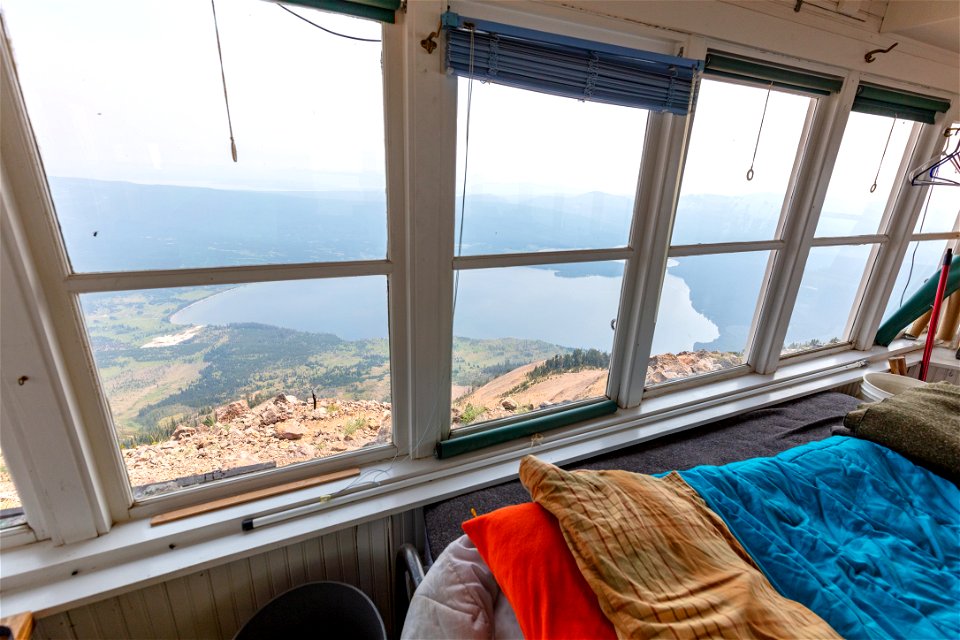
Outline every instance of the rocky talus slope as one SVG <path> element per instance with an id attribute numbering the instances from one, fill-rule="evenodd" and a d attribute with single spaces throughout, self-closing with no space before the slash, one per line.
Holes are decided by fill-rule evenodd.
<path id="1" fill-rule="evenodd" d="M 353 450 L 373 444 L 389 442 L 391 435 L 391 405 L 379 402 L 318 399 L 316 409 L 311 401 L 283 394 L 251 408 L 242 400 L 216 409 L 213 425 L 178 426 L 169 440 L 122 450 L 132 486 L 138 496 L 145 496 L 200 482 L 229 476 L 234 472 L 281 466 Z M 469 404 L 473 413 L 469 421 L 478 422 L 511 416 L 564 402 L 603 396 L 605 392 L 607 370 L 586 368 L 579 371 L 554 374 L 530 382 L 528 375 L 541 361 L 522 366 L 455 399 L 453 406 L 453 425 L 466 423 L 465 412 Z M 650 359 L 646 384 L 655 384 L 741 365 L 741 357 L 736 354 L 701 350 L 654 356 Z M 4 469 L 0 469 L 0 508 L 14 507 L 20 502 Z"/>
<path id="2" fill-rule="evenodd" d="M 389 403 L 319 399 L 315 410 L 312 400 L 303 401 L 289 395 L 280 395 L 251 409 L 244 400 L 215 409 L 216 420 L 212 425 L 178 426 L 168 441 L 125 449 L 123 454 L 132 486 L 139 487 L 138 495 L 150 495 L 175 488 L 168 482 L 180 479 L 179 485 L 229 476 L 229 470 L 265 468 L 285 465 L 353 450 L 376 443 L 390 442 L 391 414 Z"/>
<path id="3" fill-rule="evenodd" d="M 603 396 L 606 391 L 607 369 L 585 368 L 578 371 L 554 374 L 531 381 L 529 375 L 542 361 L 522 366 L 454 399 L 453 408 L 454 426 L 502 418 L 566 402 L 571 402 Z M 663 354 L 650 357 L 646 379 L 647 386 L 738 366 L 743 363 L 741 356 L 734 353 L 699 350 L 694 352 L 683 351 L 677 354 Z"/>

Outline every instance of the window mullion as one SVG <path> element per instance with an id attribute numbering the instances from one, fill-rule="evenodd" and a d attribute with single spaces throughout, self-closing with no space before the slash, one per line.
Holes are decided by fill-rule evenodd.
<path id="1" fill-rule="evenodd" d="M 457 86 L 456 78 L 436 71 L 444 63 L 441 53 L 428 54 L 420 44 L 423 34 L 435 30 L 437 18 L 446 4 L 433 0 L 409 4 L 405 20 L 405 108 L 408 142 L 405 159 L 407 183 L 405 210 L 408 217 L 408 252 L 406 256 L 406 279 L 409 319 L 406 348 L 409 356 L 405 371 L 396 371 L 395 376 L 409 375 L 411 402 L 405 418 L 412 425 L 409 449 L 414 457 L 431 456 L 436 440 L 446 437 L 449 430 L 453 319 L 452 312 L 453 290 L 454 203 L 455 199 Z"/>
<path id="2" fill-rule="evenodd" d="M 383 75 L 384 123 L 386 154 L 387 220 L 388 227 L 387 254 L 390 270 L 388 277 L 388 322 L 391 372 L 391 414 L 393 433 L 392 439 L 400 455 L 407 454 L 413 440 L 411 414 L 411 388 L 410 375 L 399 375 L 409 370 L 410 352 L 408 340 L 409 320 L 407 265 L 408 248 L 405 169 L 406 150 L 405 113 L 403 97 L 406 74 L 404 47 L 403 13 L 397 13 L 398 25 L 383 25 Z"/>
<path id="3" fill-rule="evenodd" d="M 917 188 L 911 186 L 907 175 L 886 219 L 884 231 L 891 241 L 879 247 L 873 271 L 876 275 L 865 287 L 862 306 L 852 326 L 850 337 L 856 349 L 867 349 L 872 345 L 884 311 L 898 276 L 898 266 L 903 260 L 912 239 L 911 235 L 921 211 L 929 186 Z M 942 131 L 944 124 L 956 120 L 956 106 L 953 114 L 941 115 L 936 125 L 925 125 L 919 133 L 915 130 L 908 148 L 912 145 L 914 150 L 903 164 L 906 172 L 935 155 L 943 142 Z"/>
<path id="4" fill-rule="evenodd" d="M 752 344 L 748 361 L 757 373 L 768 374 L 776 370 L 780 357 L 780 352 L 789 324 L 820 213 L 859 79 L 859 74 L 853 73 L 846 78 L 841 92 L 819 100 L 807 125 L 802 149 L 798 151 L 799 163 L 788 190 L 789 195 L 779 236 L 786 242 L 785 247 L 775 256 L 772 270 L 755 324 Z"/>
<path id="5" fill-rule="evenodd" d="M 622 409 L 638 406 L 641 400 L 654 332 L 659 299 L 665 275 L 673 218 L 679 193 L 680 175 L 691 117 L 662 114 L 650 114 L 631 231 L 631 246 L 633 253 L 625 271 L 610 379 L 608 383 L 608 393 Z"/>

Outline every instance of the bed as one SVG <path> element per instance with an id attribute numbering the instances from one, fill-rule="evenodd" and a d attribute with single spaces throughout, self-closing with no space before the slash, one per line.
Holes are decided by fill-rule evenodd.
<path id="1" fill-rule="evenodd" d="M 529 457 L 520 464 L 521 481 L 461 496 L 425 509 L 429 550 L 442 551 L 411 599 L 402 637 L 810 637 L 917 638 L 960 637 L 960 498 L 954 464 L 960 467 L 960 389 L 943 384 L 857 410 L 858 400 L 838 393 L 821 394 L 580 464 L 574 473 Z"/>

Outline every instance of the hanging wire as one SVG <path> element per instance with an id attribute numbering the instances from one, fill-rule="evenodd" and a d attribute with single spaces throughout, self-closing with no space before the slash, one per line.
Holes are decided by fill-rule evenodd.
<path id="1" fill-rule="evenodd" d="M 474 40 L 475 30 L 472 25 L 465 25 L 470 27 L 470 43 L 468 69 L 468 82 L 464 153 L 464 171 L 461 198 L 461 206 L 457 250 L 455 256 L 460 257 L 462 250 L 464 227 L 466 192 L 468 172 L 470 132 L 470 122 L 472 102 L 472 94 L 474 75 Z M 460 270 L 455 270 L 454 292 L 452 310 L 455 315 L 459 286 Z"/>
<path id="2" fill-rule="evenodd" d="M 746 174 L 746 178 L 748 181 L 752 181 L 754 174 L 754 165 L 758 149 L 763 126 L 768 107 L 769 99 L 772 90 L 773 84 L 771 83 L 768 88 L 763 111 L 756 141 L 755 148 L 751 162 L 751 166 Z"/>
<path id="3" fill-rule="evenodd" d="M 900 296 L 899 304 L 902 308 L 905 295 L 911 281 L 914 269 L 916 254 L 920 245 L 919 239 L 915 244 L 911 257 L 907 278 Z M 922 233 L 925 220 L 931 202 L 932 190 L 928 189 L 926 196 L 926 202 L 917 233 Z"/>
<path id="4" fill-rule="evenodd" d="M 363 42 L 381 43 L 381 39 L 375 39 L 353 36 L 333 31 L 320 25 L 297 13 L 282 4 L 277 3 L 277 6 L 288 13 L 313 26 L 329 34 L 343 38 Z"/>
<path id="5" fill-rule="evenodd" d="M 874 181 L 869 190 L 871 194 L 876 191 L 878 185 L 877 184 L 879 176 L 885 156 L 887 152 L 892 135 L 898 116 L 895 114 L 882 155 L 880 161 Z"/>
<path id="6" fill-rule="evenodd" d="M 215 0 L 211 0 L 211 4 L 213 15 L 217 45 L 221 74 L 225 103 L 230 138 L 231 154 L 232 158 L 235 163 L 238 161 L 237 149 L 235 143 L 230 110 L 228 96 L 221 46 L 219 34 L 218 23 L 215 6 Z"/>

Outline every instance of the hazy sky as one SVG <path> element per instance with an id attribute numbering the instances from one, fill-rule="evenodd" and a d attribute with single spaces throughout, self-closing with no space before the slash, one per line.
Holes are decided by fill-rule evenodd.
<path id="1" fill-rule="evenodd" d="M 381 44 L 357 42 L 330 35 L 261 0 L 217 1 L 217 13 L 239 163 L 232 162 L 211 5 L 201 0 L 71 1 L 3 0 L 4 11 L 29 109 L 48 174 L 157 183 L 262 188 L 384 188 L 384 170 Z M 316 18 L 323 26 L 357 36 L 380 38 L 380 24 L 297 7 L 298 13 Z"/>
<path id="2" fill-rule="evenodd" d="M 384 189 L 381 45 L 335 38 L 260 0 L 220 0 L 217 8 L 239 163 L 232 163 L 211 8 L 203 0 L 43 0 L 1 0 L 29 109 L 48 174 L 141 182 L 263 189 Z M 476 82 L 473 91 L 468 192 L 522 195 L 603 192 L 632 197 L 635 192 L 647 115 L 640 110 L 554 97 Z M 810 99 L 777 91 L 771 94 L 757 149 L 753 181 L 747 180 L 767 93 L 765 89 L 704 80 L 701 89 L 681 193 L 736 195 L 785 192 Z M 913 123 L 897 121 L 874 193 L 869 193 L 891 128 L 889 118 L 852 114 L 824 208 L 855 215 L 884 206 Z M 329 28 L 357 36 L 378 38 L 381 28 L 377 23 L 301 8 L 295 10 Z M 462 176 L 468 83 L 460 79 L 458 165 Z M 957 205 L 952 197 L 937 195 L 933 215 L 949 219 Z"/>

